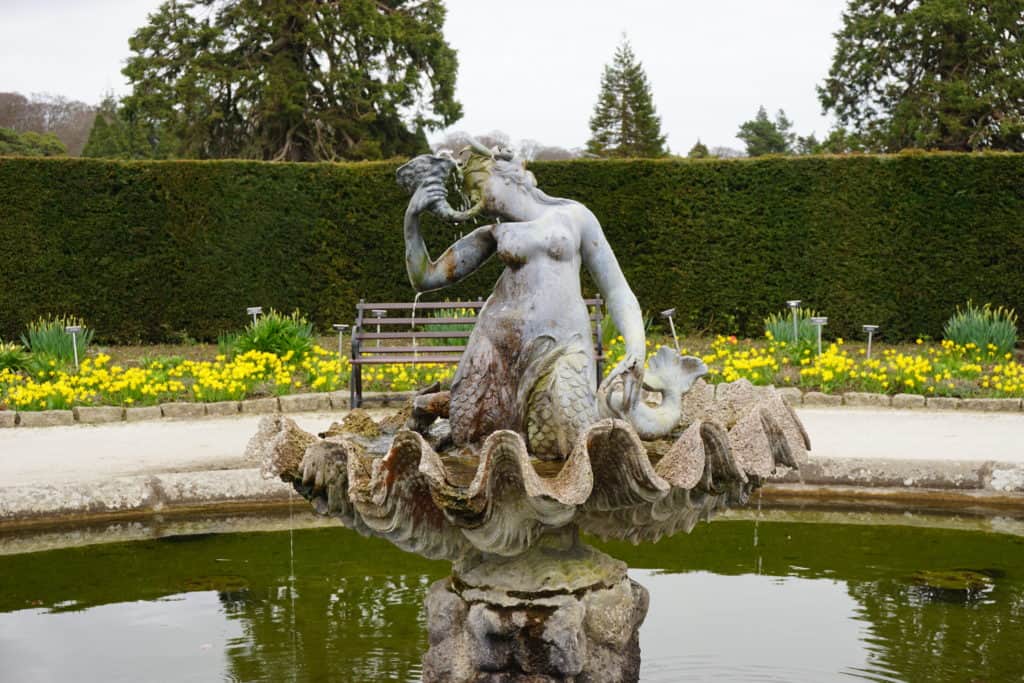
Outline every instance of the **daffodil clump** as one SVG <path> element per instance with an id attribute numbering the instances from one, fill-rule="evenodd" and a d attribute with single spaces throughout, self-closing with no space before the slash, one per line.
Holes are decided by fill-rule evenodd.
<path id="1" fill-rule="evenodd" d="M 128 368 L 111 362 L 111 357 L 104 354 L 84 359 L 78 372 L 62 368 L 55 360 L 30 370 L 0 369 L 0 406 L 23 411 L 58 409 L 95 405 L 144 406 L 175 401 L 212 402 L 296 393 L 337 391 L 348 386 L 351 370 L 349 359 L 315 345 L 307 353 L 289 351 L 281 355 L 253 350 L 230 357 L 221 354 L 212 361 L 193 361 L 173 358 L 150 360 Z M 939 345 L 925 344 L 921 339 L 912 351 L 882 348 L 869 360 L 864 349 L 849 349 L 841 338 L 829 344 L 820 355 L 814 350 L 774 340 L 769 332 L 764 340 L 755 341 L 719 336 L 696 349 L 680 349 L 685 354 L 699 356 L 709 365 L 709 382 L 730 382 L 743 378 L 757 385 L 796 386 L 830 393 L 853 391 L 951 396 L 1024 397 L 1024 366 L 991 344 L 983 349 L 972 343 L 959 344 L 946 340 Z M 409 391 L 437 382 L 449 384 L 455 371 L 454 364 L 391 364 L 363 366 L 364 391 Z M 605 373 L 610 372 L 625 355 L 625 342 L 621 336 L 612 339 L 606 351 Z M 656 352 L 662 345 L 647 341 L 648 353 Z"/>
<path id="2" fill-rule="evenodd" d="M 857 391 L 967 397 L 1024 397 L 1024 365 L 1016 361 L 1011 353 L 1001 353 L 993 343 L 982 349 L 973 343 L 959 344 L 947 340 L 938 345 L 926 344 L 919 338 L 914 351 L 903 351 L 891 348 L 878 349 L 869 360 L 863 348 L 851 351 L 842 339 L 829 343 L 820 354 L 805 345 L 796 347 L 784 341 L 776 341 L 769 331 L 763 341 L 740 340 L 733 336 L 717 336 L 708 347 L 695 350 L 681 349 L 681 353 L 700 356 L 709 367 L 707 380 L 714 383 L 735 381 L 742 378 L 756 385 L 794 386 L 830 393 Z M 612 340 L 607 352 L 606 374 L 624 357 L 624 340 L 619 336 Z"/>
<path id="3" fill-rule="evenodd" d="M 349 361 L 315 345 L 310 352 L 297 356 L 292 351 L 280 356 L 268 352 L 249 351 L 230 358 L 220 354 L 213 362 L 176 359 L 157 359 L 131 367 L 112 364 L 110 356 L 102 354 L 84 360 L 77 372 L 61 368 L 53 361 L 47 367 L 31 374 L 0 370 L 0 403 L 21 411 L 57 409 L 94 405 L 142 406 L 182 400 L 210 402 L 314 391 L 332 391 L 347 386 L 350 369 Z"/>
<path id="4" fill-rule="evenodd" d="M 408 391 L 418 389 L 436 382 L 440 382 L 444 385 L 449 384 L 457 366 L 433 363 L 421 364 L 393 364 L 371 365 L 364 366 L 363 371 L 364 389 L 372 391 Z"/>

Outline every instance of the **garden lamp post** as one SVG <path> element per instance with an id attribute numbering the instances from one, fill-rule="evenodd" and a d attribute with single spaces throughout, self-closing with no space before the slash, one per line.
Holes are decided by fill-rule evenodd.
<path id="1" fill-rule="evenodd" d="M 818 355 L 821 355 L 822 351 L 822 327 L 828 324 L 828 317 L 811 317 L 810 321 L 812 325 L 816 326 L 817 330 L 817 347 Z"/>
<path id="2" fill-rule="evenodd" d="M 798 309 L 801 303 L 801 300 L 789 300 L 786 302 L 792 312 L 793 326 L 793 344 L 795 345 L 799 342 L 798 323 Z"/>
<path id="3" fill-rule="evenodd" d="M 332 324 L 332 328 L 338 332 L 338 351 L 339 363 L 342 363 L 343 353 L 343 337 L 345 332 L 350 326 L 347 324 Z"/>
<path id="4" fill-rule="evenodd" d="M 376 331 L 378 335 L 381 333 L 380 319 L 386 315 L 387 311 L 384 309 L 372 309 L 372 313 L 377 319 Z M 380 347 L 380 340 L 379 335 L 376 341 L 376 346 Z"/>
<path id="5" fill-rule="evenodd" d="M 82 326 L 77 325 L 65 326 L 65 332 L 71 335 L 72 339 L 73 354 L 76 371 L 79 369 L 79 360 L 77 348 L 77 334 L 82 332 Z"/>
<path id="6" fill-rule="evenodd" d="M 678 353 L 680 353 L 680 349 L 674 325 L 673 318 L 676 310 L 674 307 L 660 312 L 660 314 L 663 318 L 667 318 L 670 324 L 670 327 L 674 341 L 675 347 Z"/>
<path id="7" fill-rule="evenodd" d="M 872 348 L 872 341 L 874 333 L 879 329 L 879 325 L 862 325 L 863 329 L 867 334 L 868 339 L 867 342 L 866 358 L 869 359 L 871 358 Z"/>
<path id="8" fill-rule="evenodd" d="M 262 307 L 258 306 L 253 307 L 248 307 L 246 310 L 247 314 L 252 317 L 252 321 L 255 325 L 258 316 L 262 314 Z"/>

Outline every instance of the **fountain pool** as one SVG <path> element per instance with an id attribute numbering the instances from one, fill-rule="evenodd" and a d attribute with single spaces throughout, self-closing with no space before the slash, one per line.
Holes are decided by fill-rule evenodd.
<path id="1" fill-rule="evenodd" d="M 1019 521 L 1006 523 L 1009 534 L 905 524 L 936 521 L 902 516 L 834 515 L 767 510 L 757 522 L 751 510 L 699 526 L 691 533 L 640 546 L 590 541 L 599 549 L 630 564 L 630 576 L 650 590 L 650 610 L 640 632 L 642 681 L 716 680 L 721 681 L 1016 681 L 1024 667 L 1024 539 Z M 415 681 L 427 643 L 423 602 L 429 585 L 449 573 L 449 563 L 425 560 L 341 527 L 257 533 L 196 534 L 0 556 L 0 678 L 6 681 Z"/>

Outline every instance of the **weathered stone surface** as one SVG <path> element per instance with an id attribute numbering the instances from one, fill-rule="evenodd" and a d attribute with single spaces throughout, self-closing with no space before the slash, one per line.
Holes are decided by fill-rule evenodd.
<path id="1" fill-rule="evenodd" d="M 206 414 L 210 416 L 231 416 L 239 413 L 239 401 L 224 401 L 222 402 L 206 403 Z"/>
<path id="2" fill-rule="evenodd" d="M 777 392 L 785 402 L 792 406 L 798 406 L 802 404 L 803 400 L 803 392 L 799 389 L 795 387 L 785 387 L 776 389 Z"/>
<path id="3" fill-rule="evenodd" d="M 270 477 L 279 477 L 285 475 L 301 481 L 303 476 L 302 459 L 308 447 L 318 441 L 317 437 L 304 431 L 291 419 L 283 415 L 275 415 L 261 418 L 257 432 L 246 446 L 245 458 L 255 464 L 259 464 L 264 474 Z"/>
<path id="4" fill-rule="evenodd" d="M 278 397 L 270 397 L 268 398 L 250 399 L 241 401 L 240 408 L 242 413 L 251 414 L 265 414 L 274 413 L 279 411 Z"/>
<path id="5" fill-rule="evenodd" d="M 20 425 L 23 427 L 46 427 L 74 425 L 74 415 L 72 410 L 48 410 L 39 412 L 29 411 L 19 413 L 20 417 Z"/>
<path id="6" fill-rule="evenodd" d="M 893 396 L 891 404 L 893 408 L 900 409 L 919 409 L 925 407 L 925 399 L 922 395 L 900 393 Z"/>
<path id="7" fill-rule="evenodd" d="M 961 399 L 949 397 L 928 397 L 926 400 L 926 407 L 935 410 L 955 410 L 961 407 Z"/>
<path id="8" fill-rule="evenodd" d="M 161 404 L 161 409 L 163 417 L 168 418 L 193 418 L 205 416 L 205 405 L 201 403 L 178 402 L 174 403 Z"/>
<path id="9" fill-rule="evenodd" d="M 136 422 L 162 419 L 163 414 L 160 406 L 145 406 L 143 407 L 133 407 L 125 409 L 125 418 L 127 422 Z"/>
<path id="10" fill-rule="evenodd" d="M 989 412 L 1016 412 L 1022 410 L 1022 400 L 1009 398 L 1005 399 L 987 398 L 969 398 L 962 401 L 961 409 L 966 410 Z"/>
<path id="11" fill-rule="evenodd" d="M 715 387 L 701 379 L 696 381 L 689 391 L 683 396 L 680 423 L 684 428 L 701 418 L 709 411 L 715 399 Z"/>
<path id="12" fill-rule="evenodd" d="M 0 487 L 0 522 L 15 520 L 65 519 L 72 515 L 114 513 L 147 510 L 156 511 L 176 507 L 192 508 L 199 505 L 235 502 L 253 503 L 280 500 L 286 497 L 289 487 L 282 482 L 263 478 L 257 469 L 237 469 L 110 478 L 86 482 L 55 484 L 34 484 Z"/>
<path id="13" fill-rule="evenodd" d="M 625 565 L 586 546 L 574 545 L 570 537 L 561 537 L 571 545 L 533 553 L 528 557 L 487 560 L 456 576 L 432 584 L 426 600 L 430 648 L 424 657 L 423 680 L 429 683 L 441 681 L 456 683 L 474 681 L 530 682 L 575 680 L 596 683 L 617 683 L 638 680 L 640 659 L 638 632 L 648 608 L 648 592 L 625 576 Z"/>
<path id="14" fill-rule="evenodd" d="M 335 422 L 329 429 L 329 433 L 338 433 L 347 432 L 370 438 L 375 438 L 381 436 L 381 429 L 365 410 L 358 408 L 349 412 L 344 418 L 340 426 Z"/>
<path id="15" fill-rule="evenodd" d="M 124 414 L 123 408 L 116 406 L 100 406 L 84 407 L 74 407 L 73 412 L 78 422 L 84 424 L 101 424 L 118 422 L 122 421 Z"/>
<path id="16" fill-rule="evenodd" d="M 842 405 L 843 399 L 842 395 L 835 395 L 827 394 L 820 392 L 812 391 L 804 394 L 803 399 L 803 405 L 810 407 L 834 407 Z"/>
<path id="17" fill-rule="evenodd" d="M 891 404 L 891 397 L 887 395 L 883 394 L 859 392 L 848 392 L 843 395 L 843 403 L 848 406 L 859 407 L 889 407 Z"/>
<path id="18" fill-rule="evenodd" d="M 285 413 L 300 412 L 325 411 L 332 409 L 329 394 L 325 393 L 311 393 L 309 394 L 299 394 L 283 396 L 279 397 L 281 411 Z"/>
<path id="19" fill-rule="evenodd" d="M 13 411 L 5 410 L 0 412 L 0 428 L 14 428 L 17 422 L 17 414 Z"/>
<path id="20" fill-rule="evenodd" d="M 350 406 L 350 399 L 349 392 L 345 391 L 336 391 L 328 394 L 332 410 L 347 410 Z"/>

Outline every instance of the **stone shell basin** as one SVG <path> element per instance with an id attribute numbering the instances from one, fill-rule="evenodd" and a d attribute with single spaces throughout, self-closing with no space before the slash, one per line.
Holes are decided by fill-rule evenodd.
<path id="1" fill-rule="evenodd" d="M 400 548 L 429 558 L 455 561 L 477 553 L 511 557 L 525 553 L 545 534 L 571 525 L 602 538 L 626 539 L 637 543 L 691 530 L 698 521 L 729 505 L 741 505 L 777 466 L 797 467 L 811 444 L 797 416 L 772 387 L 755 387 L 742 380 L 714 387 L 699 380 L 686 397 L 680 427 L 674 439 L 644 443 L 626 421 L 607 419 L 595 423 L 582 435 L 567 460 L 555 463 L 539 461 L 528 453 L 523 437 L 515 431 L 495 431 L 479 446 L 454 454 L 438 453 L 420 433 L 398 428 L 383 455 L 364 436 L 333 428 L 322 440 L 301 430 L 287 416 L 266 417 L 247 448 L 248 457 L 259 461 L 265 474 L 289 482 L 322 513 L 363 534 L 386 538 Z"/>

